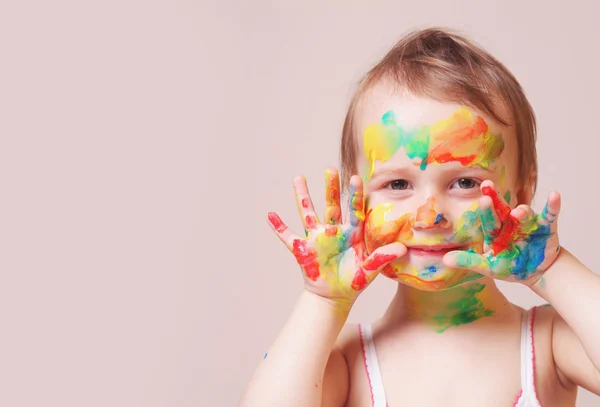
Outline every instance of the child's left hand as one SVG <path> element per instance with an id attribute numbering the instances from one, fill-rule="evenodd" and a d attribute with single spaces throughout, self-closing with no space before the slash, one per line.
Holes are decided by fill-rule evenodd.
<path id="1" fill-rule="evenodd" d="M 530 206 L 522 205 L 512 209 L 495 189 L 492 181 L 486 181 L 481 184 L 481 190 L 484 195 L 480 200 L 480 214 L 484 236 L 484 254 L 462 251 L 455 251 L 447 253 L 444 258 L 444 264 L 449 267 L 469 269 L 494 278 L 509 281 L 517 281 L 529 286 L 537 282 L 545 271 L 556 259 L 560 248 L 557 231 L 557 220 L 560 209 L 560 194 L 555 191 L 550 194 L 545 207 L 541 214 L 535 213 Z"/>

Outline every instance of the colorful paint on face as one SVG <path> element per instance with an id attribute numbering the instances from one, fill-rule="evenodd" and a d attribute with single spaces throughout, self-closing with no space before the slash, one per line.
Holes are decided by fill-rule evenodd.
<path id="1" fill-rule="evenodd" d="M 394 219 L 393 215 L 394 203 L 381 204 L 368 211 L 365 223 L 365 240 L 367 251 L 372 252 L 377 248 L 395 242 L 399 242 L 409 245 L 454 243 L 460 245 L 473 245 L 480 246 L 483 238 L 478 207 L 478 202 L 473 202 L 470 206 L 453 225 L 453 234 L 449 237 L 444 237 L 440 234 L 429 233 L 426 237 L 415 237 L 414 229 L 419 215 L 415 216 L 411 213 L 406 213 Z M 441 271 L 447 270 L 446 266 L 441 263 L 426 264 L 423 268 L 419 269 L 408 262 L 407 258 L 403 257 L 389 264 L 382 269 L 382 274 L 388 277 L 425 290 L 437 290 L 449 288 L 483 276 L 480 274 L 464 270 L 454 269 L 450 275 L 443 277 L 439 276 Z M 424 209 L 421 218 L 424 223 L 434 224 L 437 217 Z M 424 207 L 430 209 L 435 200 L 428 200 Z"/>
<path id="2" fill-rule="evenodd" d="M 365 223 L 365 241 L 368 252 L 372 252 L 377 248 L 397 241 L 402 242 L 409 241 L 413 236 L 414 218 L 411 213 L 407 213 L 395 219 L 390 219 L 390 215 L 394 207 L 393 203 L 384 203 L 368 211 Z"/>
<path id="3" fill-rule="evenodd" d="M 477 283 L 473 283 L 463 287 L 457 287 L 459 294 L 457 299 L 449 304 L 443 312 L 435 316 L 433 319 L 438 326 L 437 332 L 442 333 L 449 328 L 453 326 L 457 326 L 470 323 L 484 317 L 494 315 L 494 311 L 490 309 L 486 309 L 483 302 L 479 297 L 486 285 Z"/>
<path id="4" fill-rule="evenodd" d="M 492 270 L 499 270 L 497 276 L 503 278 L 513 276 L 518 280 L 524 280 L 535 273 L 544 260 L 547 248 L 548 240 L 552 235 L 550 219 L 554 219 L 556 214 L 548 214 L 547 205 L 541 215 L 534 214 L 525 219 L 520 220 L 511 215 L 511 208 L 492 187 L 487 186 L 482 189 L 483 194 L 490 197 L 493 203 L 494 212 L 490 209 L 482 212 L 482 221 L 485 229 L 491 232 L 485 236 L 485 241 L 492 251 L 491 255 L 486 258 L 471 256 L 467 253 L 460 253 L 456 258 L 456 264 L 460 267 L 465 267 L 474 269 L 481 268 L 488 268 Z M 550 223 L 546 224 L 539 222 L 540 218 Z M 495 211 L 497 219 L 493 216 Z"/>
<path id="5" fill-rule="evenodd" d="M 436 198 L 433 195 L 426 200 L 425 204 L 419 207 L 417 211 L 415 222 L 415 226 L 424 229 L 431 229 L 440 227 L 443 228 L 447 226 L 448 222 L 441 213 L 437 213 L 435 209 Z"/>
<path id="6" fill-rule="evenodd" d="M 476 116 L 467 108 L 460 108 L 450 118 L 441 120 L 431 126 L 423 126 L 416 129 L 405 129 L 397 125 L 393 111 L 386 112 L 382 117 L 381 123 L 373 124 L 367 127 L 364 133 L 364 152 L 367 162 L 366 179 L 370 179 L 374 171 L 376 163 L 388 161 L 401 147 L 409 158 L 413 159 L 420 169 L 425 170 L 428 164 L 441 164 L 449 162 L 458 162 L 466 167 L 476 165 L 486 168 L 499 157 L 504 148 L 504 142 L 500 133 L 492 133 L 482 117 Z"/>
<path id="7" fill-rule="evenodd" d="M 512 196 L 511 191 L 509 190 L 507 190 L 504 195 L 503 197 L 506 202 L 510 204 Z"/>

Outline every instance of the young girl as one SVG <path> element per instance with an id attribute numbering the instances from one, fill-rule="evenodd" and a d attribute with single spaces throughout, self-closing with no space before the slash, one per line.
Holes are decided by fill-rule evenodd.
<path id="1" fill-rule="evenodd" d="M 405 36 L 362 80 L 347 114 L 341 143 L 343 184 L 349 186 L 349 215 L 343 220 L 341 215 L 339 174 L 333 167 L 326 170 L 326 205 L 324 219 L 317 218 L 304 177 L 293 179 L 298 206 L 306 234 L 294 234 L 274 212 L 267 217 L 276 234 L 295 256 L 305 278 L 303 291 L 290 318 L 256 370 L 241 401 L 241 406 L 574 406 L 578 385 L 600 395 L 600 279 L 558 243 L 557 220 L 560 208 L 560 194 L 552 192 L 543 211 L 538 215 L 529 207 L 536 186 L 535 116 L 518 82 L 500 62 L 464 37 L 431 28 Z M 379 273 L 400 283 L 396 294 L 384 315 L 372 324 L 344 325 L 354 301 Z M 496 279 L 524 284 L 550 303 L 546 306 L 525 310 L 508 302 L 495 284 Z"/>

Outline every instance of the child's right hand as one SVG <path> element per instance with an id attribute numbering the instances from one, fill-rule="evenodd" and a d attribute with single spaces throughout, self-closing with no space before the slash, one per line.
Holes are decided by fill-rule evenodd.
<path id="1" fill-rule="evenodd" d="M 346 310 L 350 308 L 360 293 L 369 285 L 384 266 L 404 255 L 408 249 L 401 243 L 393 243 L 379 248 L 367 257 L 364 239 L 364 223 L 365 217 L 364 206 L 363 185 L 360 177 L 354 175 L 350 181 L 349 208 L 349 220 L 342 224 L 339 192 L 340 188 L 338 171 L 334 168 L 329 168 L 325 171 L 326 187 L 326 200 L 325 223 L 320 222 L 315 212 L 308 190 L 305 178 L 301 176 L 296 177 L 293 182 L 299 211 L 305 228 L 306 237 L 298 237 L 284 224 L 276 213 L 272 212 L 268 214 L 269 223 L 279 238 L 294 255 L 302 269 L 306 290 L 330 301 L 336 306 Z"/>

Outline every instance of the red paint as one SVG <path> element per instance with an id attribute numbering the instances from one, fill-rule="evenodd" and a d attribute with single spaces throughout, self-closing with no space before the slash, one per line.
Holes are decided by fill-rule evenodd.
<path id="1" fill-rule="evenodd" d="M 473 155 L 462 157 L 455 157 L 450 153 L 441 153 L 437 155 L 429 155 L 427 158 L 427 163 L 430 164 L 435 162 L 440 164 L 455 161 L 457 161 L 464 166 L 467 166 L 473 162 L 477 156 Z"/>
<path id="2" fill-rule="evenodd" d="M 391 254 L 378 254 L 373 255 L 373 257 L 367 260 L 364 264 L 364 269 L 368 271 L 372 271 L 381 268 L 384 264 L 396 259 L 398 256 Z"/>
<path id="3" fill-rule="evenodd" d="M 347 242 L 348 245 L 354 247 L 358 246 L 358 245 L 364 241 L 363 230 L 362 228 L 356 228 L 349 234 L 349 238 Z"/>
<path id="4" fill-rule="evenodd" d="M 278 233 L 281 233 L 287 229 L 287 226 L 285 225 L 277 214 L 273 212 L 269 212 L 271 213 L 268 213 L 268 219 Z"/>
<path id="5" fill-rule="evenodd" d="M 312 229 L 314 229 L 316 226 L 316 222 L 315 217 L 311 215 L 307 215 L 305 218 L 307 228 Z"/>
<path id="6" fill-rule="evenodd" d="M 395 279 L 396 277 L 396 273 L 394 269 L 391 264 L 387 264 L 381 271 L 382 274 L 390 278 Z"/>
<path id="7" fill-rule="evenodd" d="M 363 269 L 361 267 L 356 273 L 351 286 L 354 290 L 359 291 L 363 290 L 367 285 L 367 280 L 366 275 Z"/>
<path id="8" fill-rule="evenodd" d="M 492 199 L 494 209 L 496 212 L 501 222 L 501 227 L 491 233 L 494 238 L 491 244 L 492 251 L 495 255 L 509 248 L 510 244 L 516 240 L 516 238 L 520 231 L 520 224 L 519 220 L 510 215 L 511 209 L 510 205 L 503 201 L 497 192 L 492 188 L 488 186 L 482 187 L 482 193 Z"/>
<path id="9" fill-rule="evenodd" d="M 327 189 L 327 203 L 331 205 L 337 204 L 338 201 L 339 203 L 340 197 L 339 191 L 333 182 L 332 183 Z"/>
<path id="10" fill-rule="evenodd" d="M 307 241 L 301 239 L 297 239 L 293 241 L 293 249 L 292 251 L 298 262 L 304 269 L 307 277 L 313 281 L 315 281 L 320 277 L 319 265 L 317 261 L 317 253 L 313 249 L 308 247 Z"/>
<path id="11" fill-rule="evenodd" d="M 309 207 L 309 198 L 303 198 L 301 202 L 302 207 L 305 208 L 305 209 Z"/>
<path id="12" fill-rule="evenodd" d="M 482 156 L 485 145 L 484 137 L 488 132 L 488 127 L 482 117 L 478 116 L 471 122 L 466 122 L 461 119 L 461 121 L 453 124 L 435 137 L 440 141 L 438 145 L 431 150 L 426 160 L 426 164 L 437 163 L 458 162 L 465 166 L 471 165 L 478 158 Z M 473 154 L 461 156 L 454 156 L 455 150 L 454 145 L 464 144 L 473 145 L 475 142 L 474 149 L 476 150 Z"/>

